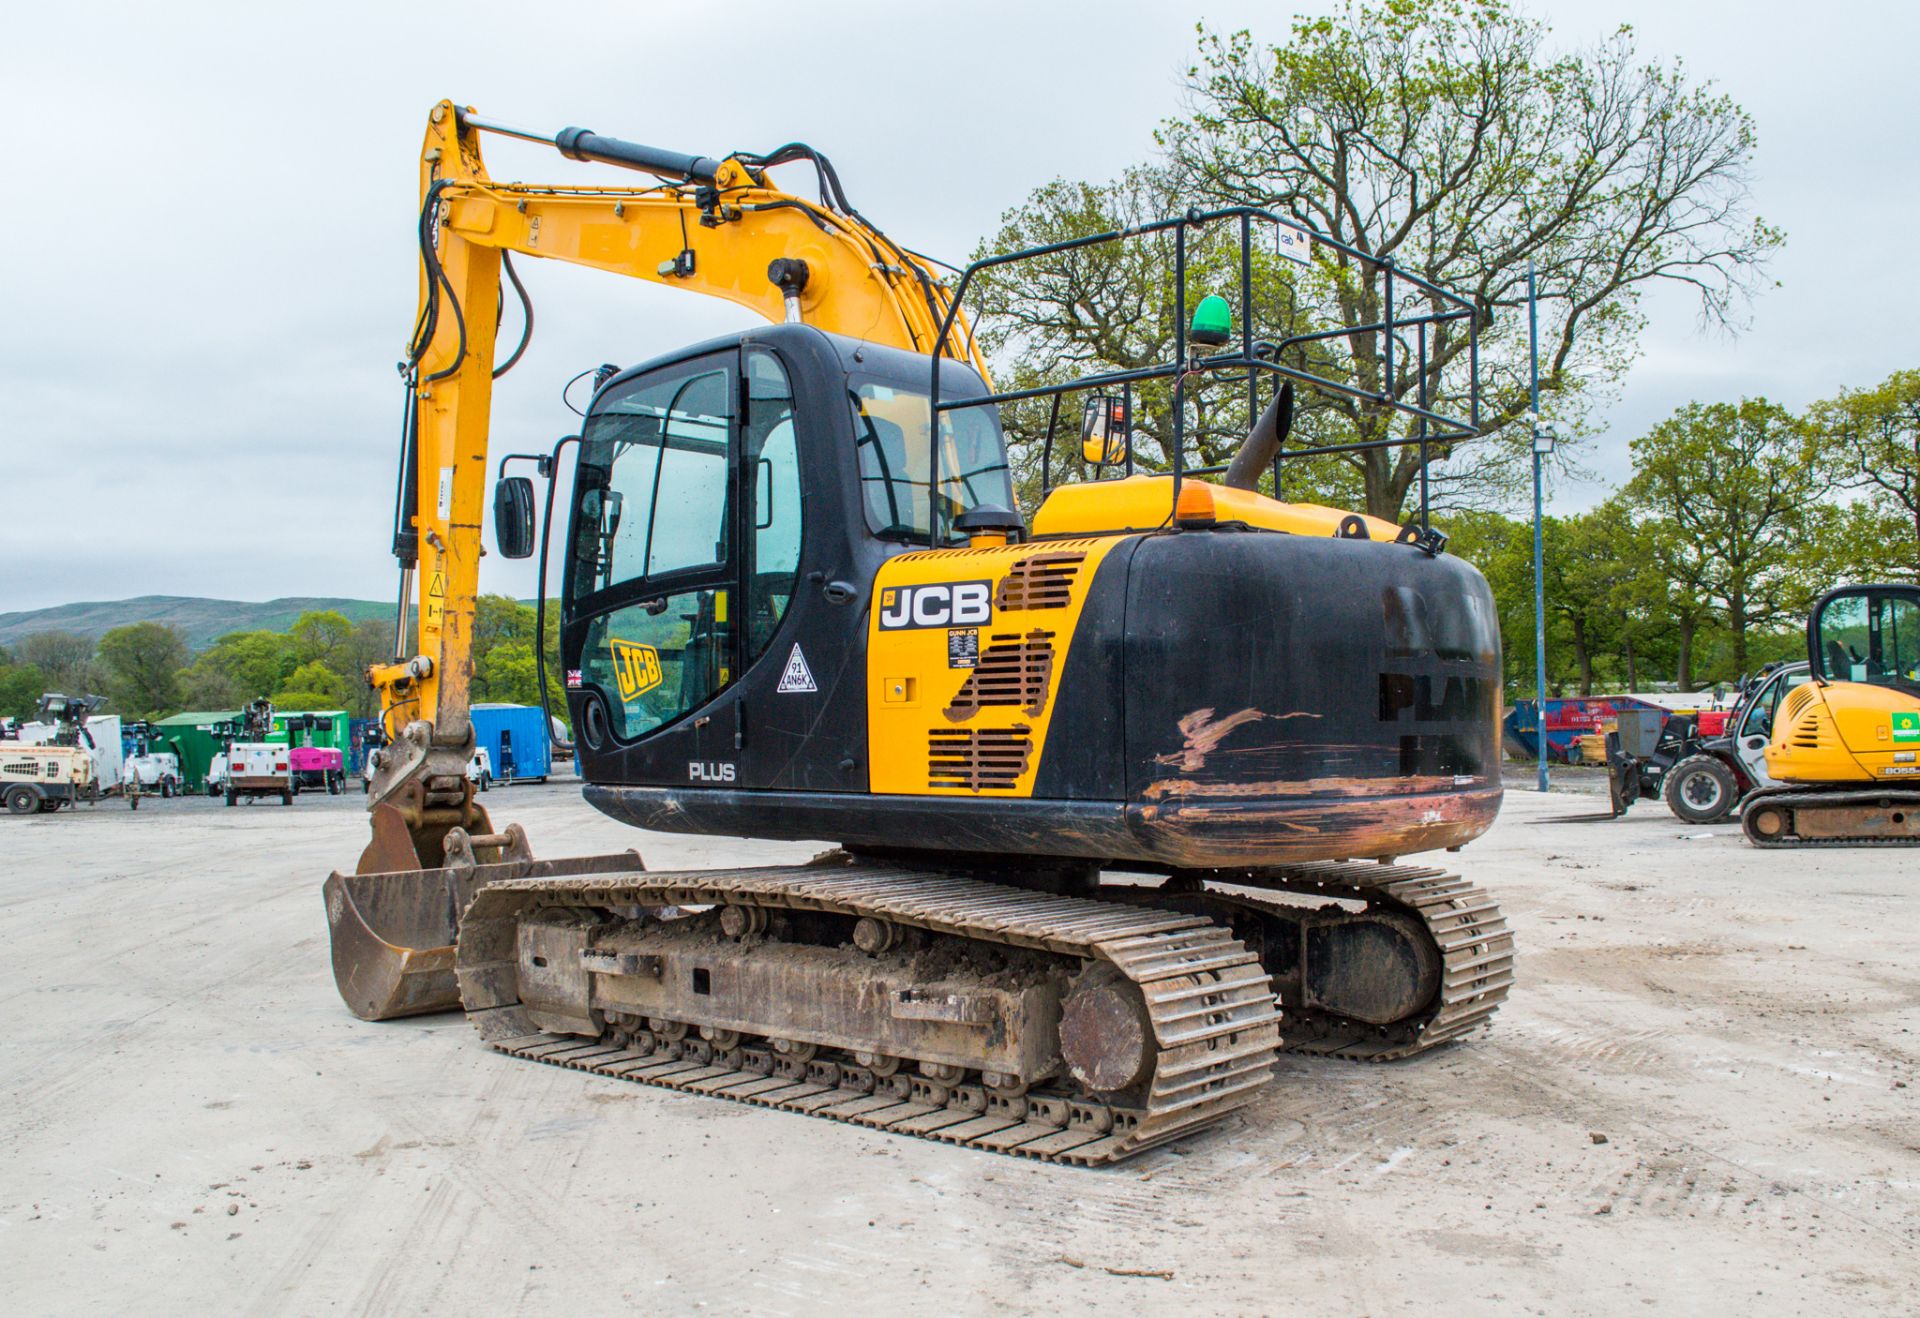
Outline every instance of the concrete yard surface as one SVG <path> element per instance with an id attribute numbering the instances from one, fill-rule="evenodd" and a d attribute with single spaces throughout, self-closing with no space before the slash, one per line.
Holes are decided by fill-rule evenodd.
<path id="1" fill-rule="evenodd" d="M 639 1312 L 862 1313 L 1737 1313 L 1912 1314 L 1920 1304 L 1920 854 L 1898 851 L 1756 852 L 1731 827 L 1684 826 L 1653 802 L 1613 822 L 1593 795 L 1511 793 L 1494 831 L 1447 862 L 1494 892 L 1517 931 L 1519 983 L 1490 1033 L 1398 1065 L 1284 1058 L 1267 1096 L 1239 1118 L 1106 1171 L 1056 1167 L 527 1063 L 490 1052 L 458 1015 L 368 1025 L 345 1012 L 331 982 L 320 882 L 356 859 L 367 828 L 358 795 L 225 810 L 198 799 L 0 821 L 0 981 L 8 1038 L 0 1054 L 0 1270 L 9 1313 Z M 789 862 L 821 847 L 637 834 L 599 816 L 562 784 L 490 792 L 495 821 L 522 821 L 545 856 L 638 847 L 654 868 Z"/>

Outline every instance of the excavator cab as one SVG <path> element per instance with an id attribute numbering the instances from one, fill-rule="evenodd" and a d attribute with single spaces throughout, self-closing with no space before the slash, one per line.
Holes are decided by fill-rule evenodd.
<path id="1" fill-rule="evenodd" d="M 1016 523 L 1006 446 L 993 408 L 943 413 L 941 480 L 929 493 L 929 384 L 925 358 L 800 326 L 781 324 L 615 374 L 595 395 L 582 429 L 564 545 L 561 647 L 571 713 L 588 782 L 840 791 L 863 787 L 865 750 L 851 741 L 865 722 L 866 683 L 860 670 L 873 581 L 888 558 L 926 547 L 937 519 L 943 545 L 967 544 L 966 515 L 993 509 Z M 943 381 L 948 398 L 985 393 L 985 385 L 967 365 L 947 362 Z"/>

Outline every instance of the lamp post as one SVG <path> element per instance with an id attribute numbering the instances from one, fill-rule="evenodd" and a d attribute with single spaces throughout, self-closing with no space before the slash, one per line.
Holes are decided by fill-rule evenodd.
<path id="1" fill-rule="evenodd" d="M 1553 451 L 1555 433 L 1552 427 L 1541 423 L 1539 407 L 1537 302 L 1534 265 L 1530 260 L 1528 271 L 1528 298 L 1530 353 L 1530 431 L 1532 443 L 1533 504 L 1533 558 L 1535 619 L 1537 790 L 1545 794 L 1549 789 L 1546 696 L 1546 654 L 1544 604 L 1542 515 L 1543 459 Z"/>

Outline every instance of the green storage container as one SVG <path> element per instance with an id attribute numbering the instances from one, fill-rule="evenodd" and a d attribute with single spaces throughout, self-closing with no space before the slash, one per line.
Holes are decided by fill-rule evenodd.
<path id="1" fill-rule="evenodd" d="M 178 758 L 185 789 L 196 792 L 204 791 L 208 772 L 213 759 L 223 751 L 223 742 L 212 731 L 216 725 L 240 717 L 237 710 L 183 712 L 155 722 L 155 750 L 171 750 Z"/>

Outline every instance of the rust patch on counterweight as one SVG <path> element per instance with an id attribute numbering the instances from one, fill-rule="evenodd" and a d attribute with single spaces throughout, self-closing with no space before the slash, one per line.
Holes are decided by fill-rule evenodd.
<path id="1" fill-rule="evenodd" d="M 1397 776 L 1393 777 L 1336 777 L 1232 783 L 1168 779 L 1149 784 L 1142 792 L 1143 798 L 1156 801 L 1171 798 L 1218 798 L 1239 799 L 1269 797 L 1392 797 L 1449 792 L 1463 786 L 1484 786 L 1485 779 L 1477 776 L 1465 785 L 1448 776 Z"/>

